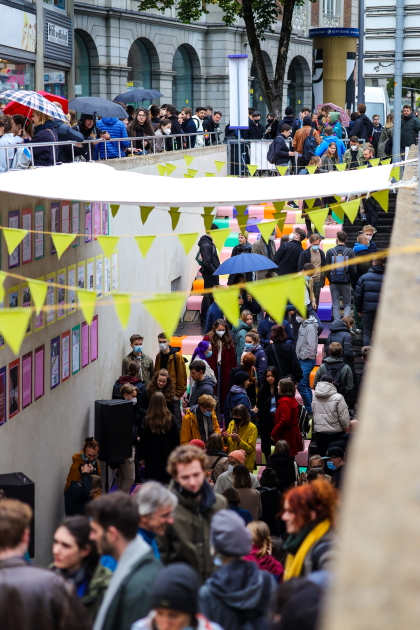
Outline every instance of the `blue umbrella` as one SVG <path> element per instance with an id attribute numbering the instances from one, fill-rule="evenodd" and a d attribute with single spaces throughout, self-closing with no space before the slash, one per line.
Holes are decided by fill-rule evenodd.
<path id="1" fill-rule="evenodd" d="M 277 265 L 264 256 L 257 254 L 248 254 L 246 255 L 241 255 L 232 257 L 224 262 L 220 266 L 212 275 L 219 275 L 243 273 L 277 268 Z"/>
<path id="2" fill-rule="evenodd" d="M 145 100 L 152 100 L 160 97 L 164 95 L 157 90 L 149 89 L 134 89 L 122 94 L 115 97 L 113 101 L 120 102 L 127 104 L 142 102 Z"/>
<path id="3" fill-rule="evenodd" d="M 68 107 L 82 114 L 87 114 L 97 116 L 115 118 L 121 118 L 123 119 L 127 117 L 127 113 L 123 107 L 114 102 L 98 97 L 76 97 L 69 102 Z"/>

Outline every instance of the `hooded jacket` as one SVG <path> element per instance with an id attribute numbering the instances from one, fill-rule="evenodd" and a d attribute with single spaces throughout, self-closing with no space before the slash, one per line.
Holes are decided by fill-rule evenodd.
<path id="1" fill-rule="evenodd" d="M 317 156 L 321 156 L 327 151 L 328 147 L 331 142 L 335 142 L 337 147 L 337 154 L 341 162 L 343 156 L 345 152 L 345 146 L 343 142 L 335 134 L 330 136 L 325 136 L 323 140 L 316 150 L 315 155 Z"/>
<path id="2" fill-rule="evenodd" d="M 380 296 L 385 268 L 383 265 L 373 265 L 368 272 L 360 277 L 357 283 L 354 298 L 354 302 L 357 312 L 376 312 L 379 304 Z"/>
<path id="3" fill-rule="evenodd" d="M 291 150 L 290 146 L 286 141 L 286 137 L 280 133 L 275 138 L 273 142 L 273 154 L 274 164 L 277 166 L 286 166 L 289 164 L 291 156 L 288 154 Z"/>
<path id="4" fill-rule="evenodd" d="M 57 134 L 58 141 L 66 141 L 81 142 L 84 140 L 84 136 L 78 131 L 71 127 L 67 124 L 60 120 L 53 120 L 54 128 Z M 71 147 L 67 147 L 62 145 L 63 146 L 58 147 L 58 161 L 68 163 L 73 161 Z"/>
<path id="5" fill-rule="evenodd" d="M 211 237 L 206 234 L 199 239 L 198 245 L 202 262 L 202 265 L 200 270 L 202 274 L 212 275 L 215 270 L 220 266 L 220 261 L 217 252 L 216 248 Z"/>
<path id="6" fill-rule="evenodd" d="M 340 140 L 342 137 L 342 128 L 341 123 L 338 119 L 341 113 L 337 112 L 329 112 L 330 124 L 333 130 L 333 134 L 337 136 Z"/>
<path id="7" fill-rule="evenodd" d="M 314 433 L 342 433 L 350 422 L 350 418 L 347 405 L 342 395 L 338 393 L 334 385 L 327 382 L 320 382 L 316 385 L 313 397 L 312 404 L 314 428 Z"/>
<path id="8" fill-rule="evenodd" d="M 377 157 L 383 158 L 386 156 L 386 152 L 385 148 L 389 139 L 391 139 L 393 134 L 393 126 L 389 127 L 384 127 L 381 132 L 378 144 L 377 151 Z"/>
<path id="9" fill-rule="evenodd" d="M 281 453 L 273 453 L 268 459 L 266 465 L 268 468 L 272 468 L 275 472 L 279 483 L 278 483 L 277 487 L 281 493 L 290 488 L 296 485 L 298 474 L 298 469 L 292 456 Z"/>
<path id="10" fill-rule="evenodd" d="M 205 376 L 201 381 L 193 381 L 193 385 L 191 391 L 189 399 L 189 407 L 191 408 L 197 404 L 199 399 L 201 395 L 208 394 L 206 395 L 214 396 L 214 388 L 216 384 L 216 378 L 209 376 Z"/>
<path id="11" fill-rule="evenodd" d="M 57 133 L 54 127 L 54 121 L 48 119 L 46 122 L 40 125 L 36 125 L 34 128 L 34 135 L 32 139 L 27 142 L 34 143 L 44 143 L 57 142 L 58 138 Z M 53 166 L 54 164 L 53 147 L 43 146 L 38 148 L 34 147 L 32 149 L 34 164 L 34 166 Z M 58 152 L 56 151 L 56 157 Z"/>
<path id="12" fill-rule="evenodd" d="M 351 368 L 346 364 L 341 369 L 338 383 L 341 395 L 345 396 L 351 392 L 354 387 L 353 374 Z M 346 363 L 342 357 L 332 357 L 328 356 L 320 367 L 315 376 L 314 383 L 314 388 L 318 384 L 323 376 L 328 373 L 328 367 L 332 367 L 336 364 Z"/>
<path id="13" fill-rule="evenodd" d="M 355 352 L 353 351 L 352 336 L 347 325 L 342 320 L 335 320 L 329 325 L 330 332 L 325 345 L 326 355 L 329 356 L 329 345 L 334 342 L 340 343 L 343 349 L 343 359 L 351 359 L 355 357 Z"/>
<path id="14" fill-rule="evenodd" d="M 269 624 L 266 616 L 268 609 L 268 605 L 276 587 L 276 581 L 270 574 L 264 571 L 260 571 L 256 563 L 238 559 L 223 566 L 199 589 L 199 602 L 200 610 L 211 620 L 230 630 L 269 630 Z"/>
<path id="15" fill-rule="evenodd" d="M 0 173 L 5 172 L 11 167 L 16 150 L 15 146 L 23 143 L 22 138 L 11 133 L 6 133 L 0 137 L 0 146 L 4 147 L 9 145 L 14 147 L 12 149 L 5 151 L 7 150 L 0 149 Z"/>
<path id="16" fill-rule="evenodd" d="M 241 365 L 241 358 L 244 351 L 245 345 L 245 340 L 246 334 L 253 328 L 240 319 L 238 325 L 232 327 L 232 331 L 235 333 L 236 339 L 236 355 L 238 366 Z"/>
<path id="17" fill-rule="evenodd" d="M 267 357 L 266 353 L 263 349 L 260 344 L 258 344 L 253 346 L 249 351 L 256 357 L 255 368 L 257 370 L 259 385 L 262 386 L 264 379 L 264 375 L 268 365 L 267 362 Z"/>
<path id="18" fill-rule="evenodd" d="M 373 131 L 373 124 L 371 120 L 364 114 L 360 114 L 355 122 L 355 123 L 351 132 L 352 136 L 356 136 L 360 139 L 368 140 L 372 137 Z"/>
<path id="19" fill-rule="evenodd" d="M 271 435 L 272 440 L 275 444 L 279 440 L 284 440 L 289 444 L 290 450 L 290 455 L 293 457 L 303 450 L 303 445 L 299 427 L 299 404 L 295 397 L 286 396 L 282 396 L 277 403 L 277 408 L 275 416 L 275 425 Z"/>
<path id="20" fill-rule="evenodd" d="M 300 121 L 296 119 L 295 119 L 293 115 L 289 116 L 285 116 L 279 123 L 278 128 L 279 134 L 280 136 L 280 131 L 283 125 L 288 124 L 292 129 L 291 137 L 293 138 L 297 130 L 299 129 L 300 125 Z"/>
<path id="21" fill-rule="evenodd" d="M 176 398 L 181 399 L 187 388 L 187 376 L 184 358 L 181 353 L 179 348 L 169 346 L 169 354 L 166 368 L 170 375 L 174 384 Z M 160 351 L 155 358 L 155 373 L 161 369 L 161 358 L 162 354 Z"/>
<path id="22" fill-rule="evenodd" d="M 206 317 L 205 325 L 205 329 L 206 333 L 210 332 L 215 321 L 219 319 L 225 319 L 223 312 L 220 308 L 216 302 L 213 302 L 208 309 Z"/>
<path id="23" fill-rule="evenodd" d="M 293 345 L 286 342 L 275 342 L 271 344 L 268 344 L 266 349 L 268 365 L 276 367 L 279 373 L 280 378 L 285 378 L 290 375 L 295 382 L 299 382 L 303 376 L 302 369 L 299 362 Z"/>
<path id="24" fill-rule="evenodd" d="M 277 272 L 279 276 L 296 273 L 298 271 L 299 259 L 303 250 L 301 241 L 294 239 L 281 245 L 275 254 L 273 262 L 278 265 Z"/>
<path id="25" fill-rule="evenodd" d="M 312 315 L 300 324 L 296 348 L 296 353 L 299 360 L 315 359 L 317 355 L 318 337 L 318 325 L 315 317 Z"/>
<path id="26" fill-rule="evenodd" d="M 153 360 L 147 355 L 143 352 L 141 352 L 140 357 L 137 356 L 132 352 L 124 358 L 122 362 L 122 375 L 124 376 L 128 374 L 128 370 L 130 362 L 136 361 L 140 363 L 140 369 L 138 375 L 139 379 L 143 381 L 146 387 L 147 387 L 154 373 Z"/>
<path id="27" fill-rule="evenodd" d="M 82 473 L 81 478 L 81 482 L 73 481 L 71 482 L 69 487 L 65 491 L 64 495 L 65 503 L 65 516 L 84 515 L 86 506 L 91 499 L 90 495 L 91 485 L 91 477 L 90 473 Z"/>
<path id="28" fill-rule="evenodd" d="M 270 345 L 270 339 L 271 331 L 273 327 L 277 322 L 269 318 L 267 313 L 266 316 L 259 322 L 258 327 L 258 332 L 260 336 L 260 342 L 263 348 L 265 348 L 267 353 L 267 346 Z M 281 325 L 285 328 L 285 330 L 288 336 L 287 344 L 293 344 L 294 338 L 293 330 L 289 323 L 287 319 L 284 319 Z"/>
<path id="29" fill-rule="evenodd" d="M 232 409 L 237 405 L 242 404 L 246 407 L 248 411 L 251 416 L 251 418 L 255 416 L 251 409 L 251 404 L 245 388 L 237 385 L 233 385 L 226 399 L 224 409 L 224 415 L 226 420 L 230 421 Z"/>
<path id="30" fill-rule="evenodd" d="M 356 272 L 351 278 L 351 283 L 354 290 L 360 277 L 369 271 L 371 267 L 371 261 L 367 261 L 358 263 L 356 267 Z M 368 246 L 359 243 L 356 243 L 353 249 L 355 258 L 359 257 L 364 256 L 372 252 L 377 251 L 375 242 L 374 244 L 375 248 L 370 251 Z"/>
<path id="31" fill-rule="evenodd" d="M 198 439 L 206 443 L 212 433 L 220 433 L 220 428 L 215 410 L 213 411 L 211 417 L 206 417 L 200 410 L 198 404 L 190 407 L 183 417 L 180 435 L 180 444 L 182 445 L 189 444 L 190 441 L 194 439 Z"/>
<path id="32" fill-rule="evenodd" d="M 274 241 L 270 240 L 266 243 L 262 236 L 252 245 L 252 253 L 259 254 L 264 256 L 273 261 L 276 253 L 276 249 Z M 262 270 L 256 272 L 256 280 L 264 279 L 268 270 Z"/>
<path id="33" fill-rule="evenodd" d="M 151 610 L 148 615 L 144 618 L 137 621 L 132 625 L 131 630 L 155 630 L 156 626 L 154 622 L 154 618 L 156 615 L 156 610 Z M 224 630 L 217 624 L 211 622 L 202 615 L 200 614 L 196 614 L 197 625 L 195 626 L 195 630 Z"/>
<path id="34" fill-rule="evenodd" d="M 276 577 L 280 577 L 284 572 L 283 565 L 279 561 L 274 558 L 272 554 L 267 554 L 262 557 L 257 557 L 260 550 L 260 547 L 253 545 L 251 551 L 245 557 L 244 555 L 244 560 L 255 562 L 262 571 L 265 571 L 275 576 Z M 278 506 L 280 506 L 280 495 L 276 489 L 275 491 L 278 496 Z M 265 488 L 260 488 L 261 498 Z M 263 516 L 260 520 L 266 522 Z M 274 535 L 280 535 L 278 534 L 271 534 Z"/>
<path id="35" fill-rule="evenodd" d="M 112 142 L 100 143 L 95 146 L 95 159 L 107 159 L 121 157 L 125 157 L 124 149 L 130 146 L 129 142 L 124 140 L 119 142 Z M 128 137 L 127 130 L 123 122 L 116 118 L 109 118 L 105 117 L 97 122 L 97 128 L 103 132 L 108 132 L 111 138 L 124 138 Z M 105 143 L 106 145 L 106 151 L 105 148 Z"/>
<path id="36" fill-rule="evenodd" d="M 412 113 L 408 116 L 401 116 L 401 151 L 404 151 L 405 147 L 410 147 L 411 145 L 416 143 L 418 133 L 420 130 L 420 120 Z"/>
<path id="37" fill-rule="evenodd" d="M 77 453 L 72 456 L 72 464 L 68 474 L 64 491 L 65 492 L 70 485 L 72 481 L 80 482 L 82 478 L 82 474 L 80 470 L 81 466 L 85 465 L 86 462 L 84 457 L 83 449 L 81 452 Z M 95 470 L 93 474 L 101 475 L 101 469 L 99 460 L 95 460 L 95 462 L 88 462 L 94 465 Z"/>

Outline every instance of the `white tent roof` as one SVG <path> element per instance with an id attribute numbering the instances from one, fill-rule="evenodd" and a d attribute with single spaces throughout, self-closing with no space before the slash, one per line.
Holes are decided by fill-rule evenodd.
<path id="1" fill-rule="evenodd" d="M 206 206 L 252 204 L 282 200 L 325 197 L 333 195 L 345 195 L 360 194 L 388 188 L 392 165 L 388 165 L 344 172 L 333 172 L 321 175 L 234 178 L 218 177 L 212 178 L 202 177 L 191 179 L 153 176 L 133 172 L 119 171 L 105 164 L 77 162 L 70 164 L 0 174 L 0 191 L 18 194 L 58 200 L 72 199 L 117 204 L 132 204 L 149 206 L 168 205 L 173 207 L 190 206 Z"/>

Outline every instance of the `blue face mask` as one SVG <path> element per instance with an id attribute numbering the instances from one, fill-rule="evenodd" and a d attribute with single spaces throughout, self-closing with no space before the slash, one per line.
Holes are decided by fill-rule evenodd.
<path id="1" fill-rule="evenodd" d="M 318 245 L 313 245 L 311 246 L 314 251 L 318 251 L 320 246 Z"/>
<path id="2" fill-rule="evenodd" d="M 134 352 L 138 353 L 142 351 L 142 345 L 137 345 L 133 346 L 133 348 Z"/>
<path id="3" fill-rule="evenodd" d="M 202 415 L 206 415 L 204 416 L 208 417 L 212 416 L 212 412 L 210 411 L 206 411 L 202 413 L 204 414 Z"/>
<path id="4" fill-rule="evenodd" d="M 254 344 L 252 343 L 245 343 L 245 347 L 248 349 L 252 348 Z"/>
<path id="5" fill-rule="evenodd" d="M 332 461 L 328 460 L 330 461 L 327 461 L 327 466 L 329 469 L 333 471 L 336 470 L 336 465 L 334 465 Z"/>
<path id="6" fill-rule="evenodd" d="M 206 355 L 205 353 L 206 358 L 208 358 L 212 356 L 212 351 L 209 351 Z"/>

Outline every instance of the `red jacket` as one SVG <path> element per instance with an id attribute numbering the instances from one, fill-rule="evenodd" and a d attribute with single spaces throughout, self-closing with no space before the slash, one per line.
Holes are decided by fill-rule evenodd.
<path id="1" fill-rule="evenodd" d="M 271 435 L 272 441 L 284 440 L 290 445 L 290 454 L 293 458 L 299 452 L 303 450 L 302 438 L 300 434 L 299 425 L 299 405 L 297 401 L 294 397 L 287 396 L 283 396 L 279 399 L 275 417 L 275 425 Z"/>
<path id="2" fill-rule="evenodd" d="M 223 410 L 227 396 L 229 392 L 229 385 L 230 373 L 232 369 L 237 367 L 237 362 L 235 348 L 233 342 L 229 350 L 222 348 L 221 359 L 220 393 L 220 409 Z M 217 359 L 218 355 L 217 348 L 212 347 L 212 355 L 206 358 L 209 365 L 214 372 L 216 380 L 220 379 L 218 376 Z M 218 388 L 217 383 L 213 390 L 216 396 Z M 203 340 L 210 341 L 209 336 L 205 334 Z"/>
<path id="3" fill-rule="evenodd" d="M 257 555 L 260 550 L 254 543 L 251 550 L 247 555 L 243 557 L 244 560 L 254 562 L 259 566 L 260 570 L 266 571 L 270 573 L 275 576 L 280 577 L 284 573 L 284 569 L 282 564 L 274 558 L 271 554 L 267 554 L 259 559 Z"/>

